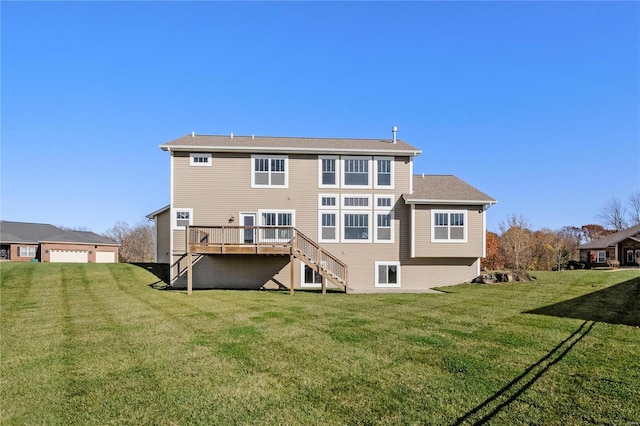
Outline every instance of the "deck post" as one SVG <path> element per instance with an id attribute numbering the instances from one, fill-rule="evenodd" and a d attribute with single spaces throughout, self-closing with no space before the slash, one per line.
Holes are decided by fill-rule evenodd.
<path id="1" fill-rule="evenodd" d="M 187 291 L 188 295 L 192 295 L 192 289 L 193 273 L 192 266 L 193 262 L 192 259 L 192 255 L 189 242 L 189 232 L 187 226 L 187 231 L 185 234 L 186 245 L 187 251 L 187 269 L 188 267 L 187 276 Z"/>
<path id="2" fill-rule="evenodd" d="M 290 295 L 294 295 L 294 256 L 292 252 L 290 255 Z"/>
<path id="3" fill-rule="evenodd" d="M 321 282 L 322 294 L 326 294 L 326 278 L 324 273 L 322 274 L 321 275 Z"/>

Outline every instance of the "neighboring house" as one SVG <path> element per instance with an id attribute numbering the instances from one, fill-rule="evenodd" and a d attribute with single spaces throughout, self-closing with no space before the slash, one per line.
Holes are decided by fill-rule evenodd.
<path id="1" fill-rule="evenodd" d="M 15 222 L 2 220 L 0 224 L 0 259 L 14 261 L 29 261 L 36 259 L 41 262 L 99 263 L 114 263 L 118 261 L 118 251 L 119 245 L 112 240 L 94 233 L 85 231 L 70 231 L 61 229 L 49 224 Z"/>
<path id="2" fill-rule="evenodd" d="M 602 267 L 610 265 L 612 261 L 618 261 L 620 266 L 640 266 L 640 224 L 609 235 L 605 237 L 580 246 L 580 260 L 585 263 L 588 267 Z"/>
<path id="3" fill-rule="evenodd" d="M 171 156 L 170 205 L 150 214 L 148 218 L 156 222 L 157 260 L 171 264 L 172 284 L 177 287 L 198 288 L 324 288 L 327 283 L 350 292 L 412 292 L 469 281 L 480 274 L 480 259 L 485 255 L 486 210 L 497 201 L 453 176 L 413 175 L 413 162 L 421 150 L 395 138 L 391 140 L 234 136 L 208 136 L 191 134 L 161 145 Z M 187 245 L 186 228 L 190 236 Z"/>

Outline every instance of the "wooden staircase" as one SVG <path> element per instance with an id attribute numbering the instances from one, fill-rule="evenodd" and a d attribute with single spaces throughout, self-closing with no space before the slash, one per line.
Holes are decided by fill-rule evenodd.
<path id="1" fill-rule="evenodd" d="M 170 270 L 171 284 L 189 272 L 192 266 L 200 260 L 203 255 L 208 254 L 289 255 L 300 260 L 322 277 L 322 292 L 326 292 L 326 281 L 330 281 L 333 285 L 347 292 L 348 268 L 346 264 L 294 227 L 240 226 L 188 226 L 188 232 L 189 238 L 188 251 L 172 264 Z M 191 266 L 188 262 L 191 257 Z"/>

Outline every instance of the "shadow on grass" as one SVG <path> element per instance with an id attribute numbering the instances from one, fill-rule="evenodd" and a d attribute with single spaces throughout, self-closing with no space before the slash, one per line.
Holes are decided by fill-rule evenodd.
<path id="1" fill-rule="evenodd" d="M 503 409 L 514 401 L 529 388 L 551 367 L 558 362 L 581 340 L 591 331 L 595 324 L 595 322 L 584 321 L 579 328 L 566 339 L 560 343 L 547 354 L 506 385 L 485 401 L 455 421 L 452 425 L 460 425 L 464 424 L 481 425 L 489 421 Z"/>
<path id="2" fill-rule="evenodd" d="M 155 275 L 158 278 L 168 284 L 170 277 L 170 265 L 167 263 L 140 262 L 130 262 L 130 264 L 139 267 L 148 271 Z"/>
<path id="3" fill-rule="evenodd" d="M 525 313 L 586 320 L 591 321 L 632 326 L 640 326 L 640 277 L 639 277 L 589 294 L 525 312 Z"/>

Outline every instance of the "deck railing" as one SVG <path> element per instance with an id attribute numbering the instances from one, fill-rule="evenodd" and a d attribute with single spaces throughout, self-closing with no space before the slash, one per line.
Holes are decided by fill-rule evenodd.
<path id="1" fill-rule="evenodd" d="M 287 247 L 291 249 L 290 253 L 299 258 L 322 274 L 345 287 L 347 279 L 347 265 L 335 256 L 324 249 L 316 242 L 302 233 L 294 227 L 266 226 L 189 226 L 189 245 L 197 252 L 198 248 L 219 247 Z M 183 267 L 182 262 L 176 262 L 179 270 Z"/>
<path id="2" fill-rule="evenodd" d="M 235 245 L 290 245 L 296 228 L 290 227 L 260 226 L 189 226 L 189 244 L 194 245 L 206 246 Z"/>

